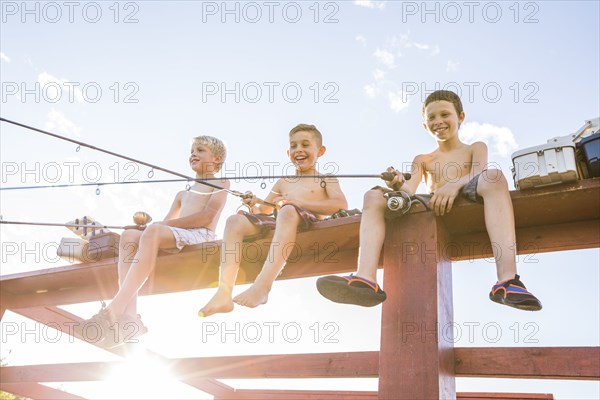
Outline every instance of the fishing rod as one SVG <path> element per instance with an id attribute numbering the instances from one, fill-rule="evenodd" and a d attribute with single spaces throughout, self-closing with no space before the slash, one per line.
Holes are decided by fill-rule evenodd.
<path id="1" fill-rule="evenodd" d="M 75 223 L 56 223 L 34 222 L 12 221 L 7 221 L 0 219 L 0 224 L 22 225 L 45 226 L 54 226 L 72 228 L 83 228 L 84 235 L 88 229 L 93 230 L 110 229 L 123 229 L 121 230 L 131 229 L 144 230 L 148 224 L 152 221 L 152 217 L 147 213 L 142 211 L 134 212 L 133 219 L 135 225 L 116 226 L 112 225 L 104 225 L 94 221 L 88 224 L 86 222 L 86 217 L 83 218 L 83 224 Z"/>
<path id="2" fill-rule="evenodd" d="M 87 143 L 69 138 L 14 121 L 0 117 L 0 121 L 6 122 L 14 125 L 66 141 L 101 152 L 130 161 L 161 171 L 183 178 L 190 181 L 196 181 L 199 183 L 216 189 L 225 191 L 230 194 L 239 197 L 243 199 L 248 198 L 248 195 L 238 191 L 224 188 L 220 186 L 201 180 L 196 179 L 180 173 L 152 164 L 101 148 L 91 145 Z M 259 203 L 276 208 L 275 204 L 267 202 L 261 199 L 257 199 Z"/>
<path id="3" fill-rule="evenodd" d="M 46 226 L 51 226 L 73 228 L 87 228 L 92 230 L 111 229 L 135 229 L 142 230 L 146 227 L 143 225 L 134 225 L 120 226 L 97 224 L 80 224 L 58 223 L 32 222 L 0 220 L 0 224 L 21 225 Z"/>
<path id="4" fill-rule="evenodd" d="M 223 180 L 256 180 L 279 179 L 295 179 L 300 178 L 304 179 L 309 178 L 319 179 L 332 178 L 377 178 L 389 181 L 393 180 L 394 174 L 390 172 L 384 172 L 378 175 L 370 174 L 349 174 L 327 175 L 279 175 L 257 176 L 222 177 L 195 179 L 192 181 Z M 59 188 L 118 185 L 133 184 L 163 183 L 190 182 L 190 179 L 163 179 L 161 180 L 144 180 L 116 182 L 106 182 L 71 184 L 43 185 L 29 186 L 4 187 L 0 187 L 0 191 L 5 190 L 25 190 L 36 189 Z M 403 172 L 404 180 L 410 180 L 411 174 Z"/>

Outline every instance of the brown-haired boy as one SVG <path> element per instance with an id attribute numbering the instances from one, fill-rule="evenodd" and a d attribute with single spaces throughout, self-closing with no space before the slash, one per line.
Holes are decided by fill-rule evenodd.
<path id="1" fill-rule="evenodd" d="M 269 293 L 273 283 L 285 264 L 287 255 L 281 250 L 289 248 L 288 244 L 295 241 L 298 228 L 306 229 L 314 222 L 347 207 L 347 201 L 336 178 L 299 178 L 288 179 L 282 178 L 277 181 L 265 201 L 280 205 L 276 218 L 267 214 L 275 211 L 272 207 L 257 204 L 257 199 L 252 194 L 243 202 L 252 208 L 250 212 L 242 212 L 228 218 L 223 237 L 219 284 L 217 292 L 205 306 L 199 310 L 198 315 L 204 317 L 217 313 L 224 313 L 232 311 L 235 303 L 248 307 L 256 307 L 267 302 Z M 289 132 L 289 146 L 287 153 L 290 160 L 296 167 L 296 175 L 300 177 L 304 175 L 319 175 L 316 165 L 318 158 L 325 153 L 326 149 L 322 144 L 322 135 L 314 125 L 299 124 Z M 274 233 L 268 258 L 252 286 L 232 299 L 232 291 L 239 268 L 241 244 L 246 236 L 259 237 L 274 229 Z"/>
<path id="2" fill-rule="evenodd" d="M 433 194 L 429 203 L 436 214 L 441 216 L 451 211 L 454 202 L 459 195 L 476 202 L 483 202 L 486 227 L 491 242 L 495 244 L 493 248 L 496 265 L 498 282 L 493 286 L 489 296 L 492 301 L 520 309 L 533 311 L 542 309 L 541 302 L 527 290 L 516 273 L 516 242 L 513 209 L 506 179 L 499 169 L 487 169 L 488 157 L 487 146 L 482 142 L 476 142 L 470 145 L 461 142 L 458 136 L 458 130 L 465 117 L 460 97 L 450 91 L 440 90 L 432 93 L 425 100 L 422 111 L 424 128 L 433 136 L 437 143 L 437 149 L 429 153 L 416 156 L 412 165 L 412 179 L 405 181 L 402 174 L 391 167 L 387 170 L 395 174 L 394 179 L 386 184 L 391 188 L 414 194 L 420 182 L 424 179 L 429 192 Z M 357 273 L 346 277 L 330 276 L 319 278 L 317 288 L 322 295 L 335 302 L 371 306 L 377 305 L 385 300 L 386 295 L 376 282 L 376 272 L 385 234 L 385 215 L 387 207 L 382 191 L 391 190 L 384 188 L 374 188 L 365 194 L 360 230 L 360 248 Z M 449 164 L 460 169 L 460 177 L 448 177 L 442 173 Z"/>

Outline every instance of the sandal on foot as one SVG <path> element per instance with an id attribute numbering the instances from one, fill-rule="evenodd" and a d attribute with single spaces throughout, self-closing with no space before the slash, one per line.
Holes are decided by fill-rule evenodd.
<path id="1" fill-rule="evenodd" d="M 372 307 L 377 305 L 386 300 L 386 293 L 381 289 L 377 283 L 352 274 L 348 276 L 327 276 L 319 278 L 316 283 L 319 293 L 326 298 L 336 303 L 360 305 L 366 307 Z"/>
<path id="2" fill-rule="evenodd" d="M 529 292 L 521 281 L 519 275 L 515 275 L 515 278 L 501 282 L 496 283 L 492 288 L 488 298 L 494 302 L 527 311 L 537 311 L 542 309 L 542 303 L 533 294 Z"/>

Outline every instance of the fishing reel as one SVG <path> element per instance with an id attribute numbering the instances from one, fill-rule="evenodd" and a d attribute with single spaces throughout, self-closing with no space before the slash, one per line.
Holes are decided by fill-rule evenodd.
<path id="1" fill-rule="evenodd" d="M 135 224 L 135 228 L 138 229 L 143 230 L 146 226 L 148 224 L 152 221 L 152 217 L 148 214 L 147 213 L 142 211 L 139 211 L 133 214 L 133 220 Z"/>
<path id="2" fill-rule="evenodd" d="M 387 208 L 391 211 L 398 213 L 401 215 L 408 213 L 410 209 L 412 204 L 412 200 L 409 194 L 405 192 L 401 191 L 393 191 L 384 193 L 384 197 L 387 201 Z"/>

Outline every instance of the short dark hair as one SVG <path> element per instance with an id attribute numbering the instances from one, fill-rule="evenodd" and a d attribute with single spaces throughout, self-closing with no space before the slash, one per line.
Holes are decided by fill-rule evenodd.
<path id="1" fill-rule="evenodd" d="M 445 90 L 438 90 L 428 95 L 424 102 L 422 109 L 422 116 L 425 112 L 425 108 L 431 103 L 437 101 L 446 101 L 451 102 L 454 106 L 458 116 L 463 112 L 463 108 L 462 103 L 459 96 L 455 93 L 451 91 Z"/>
<path id="2" fill-rule="evenodd" d="M 307 124 L 302 124 L 302 123 L 297 125 L 293 128 L 290 130 L 289 135 L 290 139 L 292 135 L 296 133 L 301 131 L 305 131 L 312 132 L 317 142 L 317 144 L 320 148 L 322 145 L 322 135 L 315 125 Z"/>

